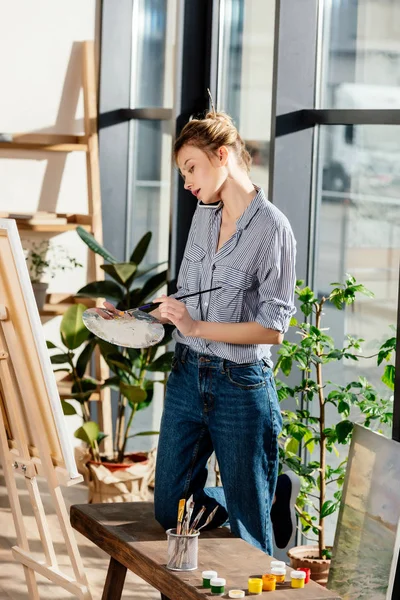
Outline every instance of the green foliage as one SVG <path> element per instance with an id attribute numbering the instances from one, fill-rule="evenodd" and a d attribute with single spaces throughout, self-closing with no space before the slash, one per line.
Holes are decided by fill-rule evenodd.
<path id="1" fill-rule="evenodd" d="M 356 362 L 363 358 L 362 347 L 364 340 L 347 336 L 342 347 L 336 347 L 335 341 L 322 326 L 324 304 L 328 303 L 340 310 L 355 301 L 357 293 L 371 297 L 373 294 L 348 274 L 344 283 L 333 283 L 329 296 L 318 299 L 313 291 L 301 281 L 297 281 L 296 292 L 304 318 L 303 322 L 292 318 L 291 327 L 295 329 L 298 339 L 295 344 L 285 340 L 279 350 L 274 374 L 287 376 L 295 369 L 301 372 L 301 382 L 292 387 L 277 377 L 276 383 L 279 402 L 291 397 L 296 400 L 297 409 L 293 411 L 282 410 L 284 424 L 281 439 L 280 455 L 281 465 L 285 465 L 300 476 L 302 484 L 296 507 L 303 533 L 312 532 L 317 538 L 321 558 L 330 554 L 325 545 L 325 518 L 331 515 L 339 508 L 346 467 L 346 459 L 335 468 L 328 464 L 327 457 L 332 453 L 339 457 L 338 446 L 349 444 L 354 426 L 354 416 L 368 428 L 373 424 L 391 424 L 393 416 L 392 400 L 390 392 L 384 398 L 363 376 L 342 386 L 325 379 L 324 366 L 331 362 L 345 359 Z M 396 344 L 396 337 L 390 337 L 380 348 L 377 354 L 377 367 L 392 360 Z M 381 378 L 388 388 L 393 391 L 395 373 L 393 364 L 386 364 Z M 326 406 L 334 407 L 337 414 L 337 425 L 328 427 L 326 423 Z M 336 486 L 336 491 L 330 495 L 334 499 L 326 499 L 327 486 Z M 305 450 L 311 459 L 305 464 L 304 460 Z"/>
<path id="2" fill-rule="evenodd" d="M 98 445 L 104 437 L 97 424 L 91 420 L 89 402 L 92 395 L 101 388 L 109 387 L 118 392 L 117 422 L 114 435 L 115 445 L 114 456 L 108 460 L 122 461 L 128 439 L 135 436 L 129 435 L 135 413 L 147 407 L 152 401 L 155 383 L 165 381 L 159 379 L 155 381 L 151 375 L 158 372 L 165 374 L 169 372 L 171 366 L 172 352 L 165 352 L 156 358 L 157 351 L 170 342 L 173 326 L 165 325 L 165 337 L 157 345 L 144 349 L 120 348 L 104 341 L 90 333 L 83 324 L 82 315 L 87 306 L 77 303 L 65 313 L 60 326 L 60 333 L 64 347 L 60 348 L 51 342 L 47 342 L 48 349 L 55 351 L 50 358 L 53 364 L 62 367 L 72 381 L 72 388 L 70 398 L 78 401 L 82 406 L 83 425 L 75 432 L 75 436 L 87 443 L 94 460 L 100 461 Z M 136 307 L 144 303 L 166 283 L 166 271 L 157 272 L 162 264 L 153 264 L 141 269 L 138 268 L 145 256 L 151 240 L 151 232 L 146 233 L 132 252 L 129 262 L 118 262 L 116 258 L 96 241 L 94 237 L 82 228 L 77 227 L 78 234 L 91 250 L 104 258 L 109 263 L 101 267 L 112 280 L 90 282 L 78 291 L 77 297 L 105 298 L 116 304 L 118 309 L 125 310 Z M 96 381 L 86 375 L 96 345 L 113 374 L 104 382 Z M 74 414 L 76 411 L 70 403 L 63 401 L 64 414 Z M 158 432 L 143 432 L 139 435 L 153 434 Z"/>

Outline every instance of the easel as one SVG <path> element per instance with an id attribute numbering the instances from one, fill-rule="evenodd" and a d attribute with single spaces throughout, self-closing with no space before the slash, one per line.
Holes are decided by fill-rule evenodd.
<path id="1" fill-rule="evenodd" d="M 30 600 L 40 599 L 35 574 L 37 572 L 81 599 L 90 600 L 91 596 L 82 562 L 59 484 L 71 485 L 81 482 L 82 478 L 77 472 L 72 449 L 69 444 L 56 383 L 52 370 L 16 224 L 12 219 L 0 219 L 0 460 L 2 464 L 16 532 L 17 545 L 12 548 L 13 558 L 23 565 Z M 37 476 L 45 477 L 73 569 L 74 579 L 59 570 L 54 547 L 38 487 Z M 24 476 L 45 556 L 45 561 L 38 561 L 31 555 L 14 473 L 19 473 Z"/>

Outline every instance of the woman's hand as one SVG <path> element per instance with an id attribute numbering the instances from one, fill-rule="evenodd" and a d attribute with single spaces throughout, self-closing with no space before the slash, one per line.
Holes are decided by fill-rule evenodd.
<path id="1" fill-rule="evenodd" d="M 197 323 L 190 315 L 184 303 L 168 296 L 162 294 L 162 296 L 153 300 L 153 302 L 160 303 L 158 309 L 162 318 L 167 319 L 177 327 L 183 336 L 194 336 L 195 334 Z"/>
<path id="2" fill-rule="evenodd" d="M 103 304 L 106 310 L 104 310 L 101 308 L 97 307 L 93 309 L 96 312 L 104 319 L 107 320 L 111 320 L 116 316 L 123 316 L 124 312 L 117 309 L 116 309 L 114 305 L 109 302 L 105 301 Z M 112 313 L 111 315 L 108 313 Z"/>

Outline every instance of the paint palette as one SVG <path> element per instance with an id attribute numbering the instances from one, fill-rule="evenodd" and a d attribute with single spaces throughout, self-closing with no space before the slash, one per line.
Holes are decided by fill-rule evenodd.
<path id="1" fill-rule="evenodd" d="M 99 314 L 96 309 L 92 308 L 84 312 L 82 318 L 85 325 L 90 331 L 100 338 L 114 345 L 133 348 L 146 348 L 154 345 L 163 339 L 165 332 L 164 328 L 161 322 L 154 317 L 138 309 L 133 309 L 128 311 L 122 312 L 118 315 L 112 315 L 112 318 L 106 319 Z"/>

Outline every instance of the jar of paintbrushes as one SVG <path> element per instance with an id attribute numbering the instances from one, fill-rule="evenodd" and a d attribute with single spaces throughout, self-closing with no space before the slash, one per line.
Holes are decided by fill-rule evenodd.
<path id="1" fill-rule="evenodd" d="M 213 510 L 203 524 L 199 528 L 199 524 L 206 510 L 204 505 L 192 520 L 194 506 L 193 495 L 187 501 L 181 498 L 178 509 L 177 528 L 167 530 L 168 550 L 167 568 L 172 570 L 183 571 L 188 571 L 197 569 L 198 563 L 198 541 L 200 530 L 211 522 L 218 508 L 218 506 Z"/>

